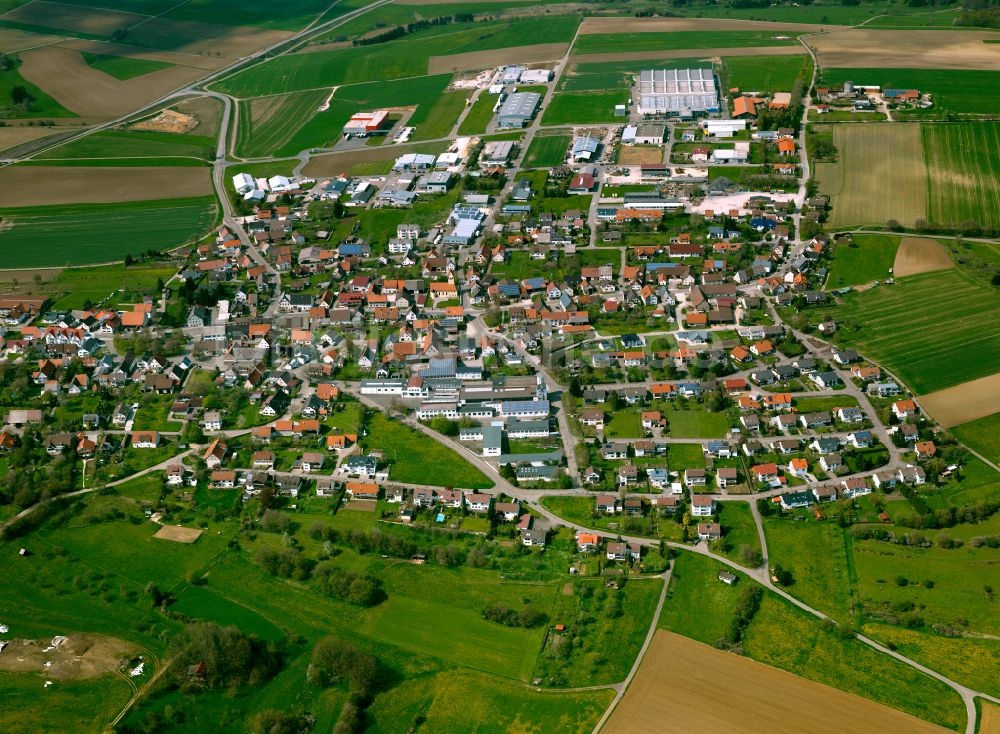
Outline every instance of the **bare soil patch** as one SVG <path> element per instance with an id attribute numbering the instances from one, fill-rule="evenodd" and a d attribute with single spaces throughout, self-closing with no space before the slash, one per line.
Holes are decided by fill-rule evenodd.
<path id="1" fill-rule="evenodd" d="M 979 730 L 979 734 L 1000 734 L 1000 706 L 991 702 L 980 699 L 981 705 L 981 716 Z"/>
<path id="2" fill-rule="evenodd" d="M 654 61 L 663 59 L 688 58 L 719 62 L 722 57 L 745 56 L 802 55 L 803 51 L 802 46 L 769 46 L 765 47 L 707 48 L 651 51 L 572 55 L 572 63 L 597 63 L 608 62 L 650 60 Z"/>
<path id="3" fill-rule="evenodd" d="M 4 20 L 53 28 L 71 30 L 95 35 L 110 36 L 116 31 L 138 23 L 150 17 L 149 15 L 100 9 L 43 0 L 35 0 L 12 11 L 3 16 Z"/>
<path id="4" fill-rule="evenodd" d="M 920 407 L 946 428 L 997 413 L 997 407 L 1000 403 L 1000 373 L 998 373 L 920 396 Z"/>
<path id="5" fill-rule="evenodd" d="M 476 52 L 472 52 L 443 56 L 431 56 L 428 62 L 428 71 L 430 75 L 490 68 L 507 63 L 530 63 L 554 60 L 562 58 L 568 49 L 569 43 L 554 43 L 550 44 L 539 44 Z"/>
<path id="6" fill-rule="evenodd" d="M 564 586 L 561 593 L 565 596 L 572 596 L 574 591 L 573 583 L 567 582 Z"/>
<path id="7" fill-rule="evenodd" d="M 364 512 L 375 512 L 377 504 L 377 502 L 366 500 L 351 500 L 345 505 L 345 509 Z"/>
<path id="8" fill-rule="evenodd" d="M 595 16 L 585 18 L 581 25 L 580 34 L 657 32 L 708 31 L 795 31 L 794 35 L 839 28 L 843 26 L 815 24 L 802 24 L 717 18 L 650 18 Z"/>
<path id="9" fill-rule="evenodd" d="M 817 51 L 820 67 L 827 67 L 966 69 L 994 70 L 1000 68 L 1000 44 L 984 43 L 984 39 L 995 39 L 997 34 L 980 31 L 911 31 L 860 29 L 851 29 L 811 37 L 806 40 Z"/>
<path id="10" fill-rule="evenodd" d="M 174 66 L 123 81 L 88 66 L 79 52 L 68 48 L 51 46 L 23 52 L 20 56 L 22 63 L 19 69 L 24 78 L 40 87 L 65 107 L 86 118 L 112 118 L 124 115 L 204 75 L 202 70 L 180 66 Z"/>
<path id="11" fill-rule="evenodd" d="M 173 108 L 180 112 L 195 117 L 197 123 L 195 130 L 198 135 L 214 136 L 218 134 L 221 122 L 222 108 L 222 103 L 211 97 L 203 96 L 185 99 Z"/>
<path id="12" fill-rule="evenodd" d="M 163 525 L 152 537 L 186 544 L 194 543 L 203 534 L 203 530 L 172 525 Z"/>
<path id="13" fill-rule="evenodd" d="M 181 113 L 172 109 L 166 109 L 149 119 L 133 124 L 130 129 L 183 134 L 192 130 L 199 123 L 193 116 Z"/>
<path id="14" fill-rule="evenodd" d="M 916 238 L 908 237 L 901 240 L 894 262 L 893 273 L 895 277 L 899 277 L 944 269 L 952 268 L 954 263 L 946 247 L 938 240 L 926 238 Z"/>
<path id="15" fill-rule="evenodd" d="M 941 733 L 948 730 L 878 703 L 811 681 L 732 653 L 725 652 L 661 629 L 656 634 L 633 682 L 603 730 L 607 734 L 660 734 L 665 731 L 687 731 L 694 728 L 719 734 L 755 734 L 759 732 L 809 732 L 813 734 L 878 734 L 903 731 L 913 734 Z M 664 722 L 672 722 L 673 726 L 665 728 Z"/>
<path id="16" fill-rule="evenodd" d="M 17 127 L 9 126 L 0 128 L 0 150 L 5 150 L 21 144 L 60 132 L 49 127 L 30 126 L 21 126 Z"/>
<path id="17" fill-rule="evenodd" d="M 105 167 L 11 166 L 0 170 L 0 186 L 5 192 L 5 205 L 11 207 L 82 203 L 100 203 L 190 197 L 212 194 L 212 189 L 209 169 L 197 167 Z"/>
<path id="18" fill-rule="evenodd" d="M 622 146 L 620 150 L 618 163 L 623 164 L 658 164 L 664 161 L 664 150 L 656 146 Z"/>
<path id="19" fill-rule="evenodd" d="M 114 638 L 85 634 L 71 634 L 58 646 L 52 646 L 52 640 L 12 640 L 0 654 L 0 670 L 24 673 L 42 673 L 48 678 L 60 680 L 73 680 L 92 679 L 120 668 L 122 664 L 138 652 L 139 648 L 133 644 Z"/>

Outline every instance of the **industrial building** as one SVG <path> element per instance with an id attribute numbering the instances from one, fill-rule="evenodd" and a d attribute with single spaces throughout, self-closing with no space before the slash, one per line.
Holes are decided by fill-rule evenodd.
<path id="1" fill-rule="evenodd" d="M 515 65 L 511 65 L 502 68 L 497 82 L 502 85 L 513 84 L 517 84 L 520 80 L 521 76 L 526 70 L 525 66 Z"/>
<path id="2" fill-rule="evenodd" d="M 532 92 L 519 92 L 510 95 L 503 103 L 498 114 L 498 128 L 520 128 L 526 126 L 536 112 L 541 99 L 540 94 Z"/>
<path id="3" fill-rule="evenodd" d="M 353 115 L 344 126 L 343 131 L 345 135 L 365 136 L 379 133 L 384 131 L 382 129 L 388 117 L 388 113 L 385 109 L 372 112 L 359 112 Z"/>
<path id="4" fill-rule="evenodd" d="M 626 126 L 622 135 L 622 143 L 626 145 L 662 145 L 664 141 L 664 125 L 660 124 L 641 124 Z"/>
<path id="5" fill-rule="evenodd" d="M 493 166 L 503 166 L 507 165 L 513 156 L 515 147 L 514 141 L 491 141 L 486 143 L 480 155 L 479 160 L 480 165 Z"/>
<path id="6" fill-rule="evenodd" d="M 673 115 L 686 118 L 719 110 L 719 94 L 714 74 L 711 68 L 701 69 L 666 69 L 644 70 L 639 73 L 639 114 Z"/>
<path id="7" fill-rule="evenodd" d="M 575 162 L 591 161 L 596 155 L 601 143 L 600 139 L 592 136 L 582 136 L 575 139 L 572 146 L 572 157 Z"/>
<path id="8" fill-rule="evenodd" d="M 551 70 L 545 69 L 530 69 L 522 72 L 519 80 L 521 84 L 542 84 L 550 82 L 553 74 Z"/>

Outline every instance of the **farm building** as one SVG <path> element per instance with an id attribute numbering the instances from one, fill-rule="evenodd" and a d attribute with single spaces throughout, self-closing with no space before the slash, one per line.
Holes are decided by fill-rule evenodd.
<path id="1" fill-rule="evenodd" d="M 344 126 L 343 131 L 345 135 L 356 135 L 362 137 L 380 132 L 388 117 L 388 112 L 384 110 L 380 110 L 372 112 L 359 112 L 354 114 Z"/>
<path id="2" fill-rule="evenodd" d="M 572 148 L 572 154 L 574 161 L 590 161 L 596 154 L 600 146 L 600 139 L 590 136 L 583 136 L 575 139 Z"/>
<path id="3" fill-rule="evenodd" d="M 639 79 L 639 113 L 644 114 L 664 114 L 685 117 L 718 111 L 719 107 L 718 91 L 714 74 L 710 67 L 700 69 L 654 69 L 641 71 Z"/>
<path id="4" fill-rule="evenodd" d="M 530 121 L 538 107 L 541 97 L 538 93 L 530 92 L 519 92 L 511 95 L 503 102 L 498 115 L 498 128 L 522 128 Z"/>

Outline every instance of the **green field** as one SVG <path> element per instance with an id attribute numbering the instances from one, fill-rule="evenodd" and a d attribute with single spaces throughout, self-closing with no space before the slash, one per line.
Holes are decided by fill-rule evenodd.
<path id="1" fill-rule="evenodd" d="M 88 66 L 121 80 L 126 80 L 170 67 L 172 65 L 164 62 L 132 57 L 121 56 L 103 55 L 86 52 L 81 53 Z"/>
<path id="2" fill-rule="evenodd" d="M 213 621 L 223 625 L 234 624 L 242 630 L 266 640 L 279 640 L 285 635 L 278 625 L 249 608 L 235 603 L 204 587 L 187 587 L 178 597 L 177 601 L 169 607 L 171 611 L 189 616 L 193 618 Z"/>
<path id="3" fill-rule="evenodd" d="M 971 220 L 988 229 L 1000 230 L 1000 122 L 984 121 L 971 123 L 949 124 L 925 124 L 921 129 L 929 179 L 928 214 L 931 222 L 941 225 L 957 225 Z"/>
<path id="4" fill-rule="evenodd" d="M 552 168 L 563 164 L 566 158 L 567 151 L 572 138 L 568 135 L 536 135 L 533 139 L 525 157 L 522 168 Z"/>
<path id="5" fill-rule="evenodd" d="M 811 61 L 809 56 L 761 56 L 757 57 L 724 57 L 721 74 L 724 88 L 738 87 L 742 90 L 767 92 L 784 91 L 792 91 L 797 80 L 808 82 L 811 76 Z"/>
<path id="6" fill-rule="evenodd" d="M 874 280 L 883 280 L 890 277 L 899 243 L 899 238 L 879 235 L 853 235 L 853 246 L 842 240 L 836 246 L 825 288 L 829 290 L 833 290 L 847 286 L 864 284 Z"/>
<path id="7" fill-rule="evenodd" d="M 744 502 L 727 501 L 721 503 L 717 513 L 717 519 L 722 527 L 724 545 L 721 554 L 742 565 L 745 563 L 740 559 L 740 548 L 745 545 L 760 551 L 760 541 L 756 526 L 749 505 Z"/>
<path id="8" fill-rule="evenodd" d="M 336 85 L 415 77 L 428 74 L 429 57 L 544 43 L 568 42 L 572 39 L 579 21 L 576 16 L 550 16 L 526 20 L 503 20 L 494 22 L 443 26 L 415 33 L 398 40 L 374 45 L 282 55 L 239 72 L 216 83 L 218 90 L 244 97 L 248 97 L 328 87 Z"/>
<path id="9" fill-rule="evenodd" d="M 898 116 L 910 114 L 914 117 L 926 116 L 946 112 L 967 114 L 994 115 L 1000 112 L 1000 71 L 951 70 L 933 69 L 825 68 L 822 73 L 822 83 L 840 86 L 847 79 L 859 85 L 873 84 L 888 88 L 913 88 L 934 94 L 934 107 L 927 111 L 916 111 L 912 113 L 894 113 Z"/>
<path id="10" fill-rule="evenodd" d="M 624 119 L 615 117 L 614 111 L 615 105 L 627 103 L 629 93 L 623 91 L 563 92 L 556 92 L 544 113 L 542 120 L 544 125 L 554 125 L 606 123 Z"/>
<path id="11" fill-rule="evenodd" d="M 0 728 L 12 734 L 19 732 L 49 732 L 83 730 L 80 725 L 83 720 L 96 731 L 104 730 L 128 701 L 132 692 L 125 680 L 117 675 L 108 674 L 93 680 L 73 680 L 57 681 L 51 687 L 43 689 L 44 677 L 39 673 L 14 673 L 0 670 L 0 685 L 4 690 L 5 705 L 0 713 Z M 41 700 L 46 701 L 44 706 L 38 705 Z"/>
<path id="12" fill-rule="evenodd" d="M 527 278 L 544 276 L 549 273 L 555 262 L 551 260 L 542 261 L 531 259 L 528 251 L 515 251 L 510 253 L 507 261 L 502 263 L 492 263 L 490 273 L 496 277 L 507 277 L 517 280 L 522 280 Z"/>
<path id="13" fill-rule="evenodd" d="M 959 270 L 936 272 L 899 279 L 896 284 L 842 296 L 842 306 L 807 312 L 810 322 L 819 322 L 825 316 L 835 317 L 840 327 L 835 336 L 840 343 L 855 346 L 867 356 L 883 364 L 899 376 L 919 395 L 1000 371 L 1000 297 L 994 289 L 972 282 Z"/>
<path id="14" fill-rule="evenodd" d="M 216 142 L 212 137 L 198 135 L 116 129 L 98 132 L 67 144 L 44 152 L 38 157 L 37 161 L 52 160 L 55 165 L 65 165 L 74 159 L 85 165 L 96 165 L 95 161 L 84 159 L 102 159 L 110 165 L 156 165 L 158 160 L 164 165 L 179 165 L 186 159 L 197 159 L 198 164 L 206 164 L 215 156 Z"/>
<path id="15" fill-rule="evenodd" d="M 668 432 L 670 436 L 677 438 L 716 438 L 724 436 L 729 428 L 729 421 L 724 413 L 714 413 L 703 410 L 688 410 L 665 407 L 663 412 L 668 424 Z"/>
<path id="16" fill-rule="evenodd" d="M 123 264 L 97 267 L 71 268 L 61 271 L 46 287 L 46 291 L 52 295 L 55 308 L 81 309 L 87 301 L 98 303 L 111 296 L 110 305 L 132 303 L 141 299 L 143 295 L 152 294 L 158 280 L 166 281 L 177 270 L 169 266 L 133 266 L 126 268 Z"/>
<path id="17" fill-rule="evenodd" d="M 643 60 L 594 62 L 571 64 L 561 78 L 558 86 L 559 90 L 574 91 L 599 90 L 605 91 L 615 88 L 626 89 L 632 82 L 632 77 L 637 76 L 642 69 L 655 68 L 659 69 L 686 68 L 704 68 L 712 65 L 703 59 L 692 58 L 682 59 L 671 58 L 657 61 Z"/>
<path id="18" fill-rule="evenodd" d="M 450 133 L 466 104 L 469 94 L 467 90 L 442 92 L 432 104 L 421 104 L 408 121 L 408 125 L 417 127 L 410 139 L 417 141 L 450 137 Z"/>
<path id="19" fill-rule="evenodd" d="M 793 39 L 781 40 L 774 38 L 775 32 L 753 31 L 693 31 L 657 33 L 653 32 L 587 34 L 579 36 L 573 48 L 573 55 L 615 53 L 648 52 L 652 51 L 709 48 L 727 48 L 792 45 L 797 42 Z"/>
<path id="20" fill-rule="evenodd" d="M 950 428 L 949 431 L 962 442 L 988 459 L 996 463 L 1000 463 L 1000 412 Z"/>
<path id="21" fill-rule="evenodd" d="M 329 93 L 325 89 L 291 94 L 259 100 L 246 100 L 238 102 L 238 124 L 235 151 L 238 155 L 249 158 L 274 155 L 289 140 L 314 116 L 326 115 L 330 113 L 315 113 L 316 109 L 325 99 Z M 330 139 L 334 139 L 340 134 L 340 129 L 331 132 Z M 255 122 L 255 107 L 259 111 Z"/>
<path id="22" fill-rule="evenodd" d="M 716 578 L 720 570 L 733 570 L 719 561 L 694 553 L 681 553 L 674 561 L 667 598 L 657 626 L 710 645 L 726 635 L 734 608 L 739 598 L 741 587 L 752 582 L 742 574 L 738 574 L 739 580 L 733 587 L 720 582 Z"/>
<path id="23" fill-rule="evenodd" d="M 459 135 L 472 135 L 484 133 L 493 117 L 493 109 L 497 101 L 497 97 L 487 92 L 481 92 L 459 128 Z"/>
<path id="24" fill-rule="evenodd" d="M 793 583 L 787 589 L 790 593 L 813 607 L 842 622 L 850 622 L 858 612 L 855 608 L 856 580 L 850 553 L 851 541 L 844 529 L 830 521 L 818 521 L 811 519 L 804 521 L 782 518 L 767 518 L 763 521 L 771 565 L 778 564 L 792 573 Z"/>
<path id="25" fill-rule="evenodd" d="M 217 206 L 214 197 L 194 197 L 189 199 L 171 199 L 122 203 L 0 209 L 0 216 L 13 226 L 0 234 L 0 254 L 5 267 L 18 268 L 73 265 L 122 260 L 128 254 L 137 255 L 149 249 L 163 250 L 176 247 L 199 238 L 216 224 Z"/>
<path id="26" fill-rule="evenodd" d="M 374 449 L 381 450 L 390 466 L 390 479 L 401 482 L 467 488 L 487 488 L 493 486 L 492 482 L 476 468 L 461 458 L 452 450 L 433 439 L 378 412 L 373 414 L 367 426 L 367 434 L 361 443 L 366 450 Z"/>

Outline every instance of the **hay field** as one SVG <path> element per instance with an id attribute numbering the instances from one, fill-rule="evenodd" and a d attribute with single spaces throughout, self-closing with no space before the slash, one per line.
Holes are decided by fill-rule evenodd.
<path id="1" fill-rule="evenodd" d="M 167 525 L 163 525 L 152 537 L 185 544 L 193 543 L 202 535 L 203 530 L 195 528 L 187 528 L 179 526 Z"/>
<path id="2" fill-rule="evenodd" d="M 88 66 L 80 53 L 73 49 L 48 46 L 21 53 L 20 73 L 28 81 L 35 84 L 68 109 L 86 118 L 110 119 L 124 115 L 204 75 L 204 71 L 182 66 L 173 66 L 132 79 L 122 81 Z"/>
<path id="3" fill-rule="evenodd" d="M 840 734 L 847 731 L 857 734 L 880 734 L 885 731 L 930 734 L 949 731 L 891 708 L 794 675 L 735 654 L 724 652 L 676 634 L 658 630 L 635 679 L 603 730 L 604 734 L 659 734 L 697 729 L 718 734 L 755 734 L 759 732 L 809 732 L 813 734 Z"/>
<path id="4" fill-rule="evenodd" d="M 969 30 L 954 31 L 849 29 L 808 37 L 806 42 L 816 51 L 820 67 L 917 68 L 940 69 L 974 69 L 995 70 L 1000 68 L 1000 45 L 983 41 L 1000 37 L 996 32 Z"/>
<path id="5" fill-rule="evenodd" d="M 651 32 L 660 33 L 710 31 L 793 31 L 795 35 L 839 28 L 840 26 L 820 24 L 806 24 L 715 18 L 649 18 L 595 16 L 585 18 L 580 27 L 580 35 L 613 33 L 618 34 Z"/>
<path id="6" fill-rule="evenodd" d="M 98 36 L 110 36 L 116 31 L 139 23 L 148 19 L 150 15 L 135 13 L 82 7 L 64 3 L 36 0 L 3 15 L 2 20 L 7 21 L 49 28 L 68 30 Z"/>
<path id="7" fill-rule="evenodd" d="M 609 63 L 625 61 L 655 61 L 667 59 L 700 59 L 708 63 L 712 62 L 721 63 L 722 57 L 749 56 L 766 56 L 802 55 L 802 46 L 757 46 L 759 47 L 715 48 L 694 48 L 670 50 L 583 54 L 573 56 L 574 64 L 595 63 Z"/>
<path id="8" fill-rule="evenodd" d="M 664 150 L 657 146 L 621 146 L 619 152 L 618 163 L 627 165 L 646 164 L 656 164 L 664 162 Z"/>
<path id="9" fill-rule="evenodd" d="M 113 167 L 11 166 L 0 170 L 0 186 L 5 192 L 4 207 L 22 207 L 85 203 L 107 203 L 164 199 L 170 197 L 191 197 L 212 194 L 210 170 L 200 167 Z"/>
<path id="10" fill-rule="evenodd" d="M 1000 734 L 1000 706 L 991 702 L 980 699 L 981 709 L 981 717 L 979 729 L 979 734 Z"/>
<path id="11" fill-rule="evenodd" d="M 972 220 L 987 228 L 1000 228 L 1000 123 L 993 121 L 967 123 L 923 125 L 923 140 L 930 183 L 929 219 L 936 224 L 953 225 Z"/>
<path id="12" fill-rule="evenodd" d="M 834 227 L 857 225 L 884 225 L 888 219 L 896 219 L 904 225 L 912 227 L 917 219 L 925 218 L 927 213 L 927 169 L 925 165 L 920 126 L 916 124 L 893 123 L 887 124 L 833 125 L 833 139 L 839 155 L 837 162 L 818 162 L 815 167 L 820 190 L 831 196 L 832 212 L 829 223 Z"/>
<path id="13" fill-rule="evenodd" d="M 998 373 L 921 396 L 920 401 L 921 407 L 944 427 L 949 428 L 994 414 L 1000 404 L 1000 373 Z"/>
<path id="14" fill-rule="evenodd" d="M 946 269 L 954 267 L 954 262 L 951 257 L 948 250 L 940 241 L 926 238 L 907 237 L 902 239 L 893 264 L 893 273 L 895 277 L 899 277 Z"/>
<path id="15" fill-rule="evenodd" d="M 483 69 L 510 63 L 533 63 L 561 59 L 568 49 L 568 43 L 550 43 L 471 52 L 440 56 L 431 56 L 428 60 L 428 75 Z"/>

